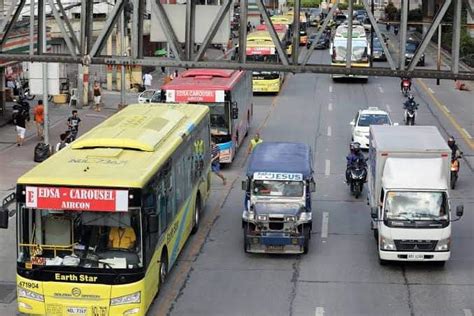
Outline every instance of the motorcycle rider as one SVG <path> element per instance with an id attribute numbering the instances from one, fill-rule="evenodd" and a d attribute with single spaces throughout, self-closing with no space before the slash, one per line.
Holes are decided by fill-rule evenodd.
<path id="1" fill-rule="evenodd" d="M 411 93 L 408 97 L 407 101 L 404 102 L 403 107 L 405 110 L 405 121 L 407 118 L 407 111 L 410 110 L 415 110 L 418 108 L 418 104 L 415 102 L 414 97 Z"/>
<path id="2" fill-rule="evenodd" d="M 346 158 L 347 162 L 346 173 L 346 183 L 349 184 L 350 182 L 350 170 L 354 163 L 358 161 L 364 161 L 365 164 L 365 159 L 360 149 L 360 144 L 357 142 L 352 142 L 350 145 L 350 152 L 348 156 Z"/>
<path id="3" fill-rule="evenodd" d="M 410 78 L 406 77 L 402 77 L 401 80 L 400 85 L 400 89 L 402 93 L 403 91 L 403 83 L 406 81 L 408 81 L 408 91 L 411 91 L 412 82 Z"/>
<path id="4" fill-rule="evenodd" d="M 452 152 L 451 157 L 452 160 L 454 160 L 460 157 L 461 157 L 462 153 L 457 145 L 455 140 L 453 136 L 450 136 L 448 139 L 448 145 L 450 148 Z"/>

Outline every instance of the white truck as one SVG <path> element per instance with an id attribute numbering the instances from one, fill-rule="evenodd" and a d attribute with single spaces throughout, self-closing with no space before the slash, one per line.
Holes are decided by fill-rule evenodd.
<path id="1" fill-rule="evenodd" d="M 443 265 L 450 257 L 451 235 L 451 222 L 459 220 L 463 213 L 464 206 L 460 205 L 456 207 L 456 219 L 451 218 L 451 206 L 449 201 L 450 162 L 451 150 L 435 126 L 371 126 L 369 138 L 370 144 L 369 150 L 368 195 L 369 204 L 371 208 L 372 226 L 378 245 L 379 260 L 382 265 L 388 261 L 432 261 Z"/>

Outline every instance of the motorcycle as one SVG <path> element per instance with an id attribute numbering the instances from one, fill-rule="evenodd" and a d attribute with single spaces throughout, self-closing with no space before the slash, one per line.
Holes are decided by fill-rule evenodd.
<path id="1" fill-rule="evenodd" d="M 407 106 L 406 107 L 405 111 L 404 116 L 405 125 L 415 125 L 416 110 L 418 109 L 418 104 L 414 103 L 412 103 Z"/>
<path id="2" fill-rule="evenodd" d="M 404 97 L 408 97 L 410 89 L 410 80 L 408 79 L 403 79 L 402 82 L 402 92 L 404 96 Z"/>
<path id="3" fill-rule="evenodd" d="M 349 171 L 349 182 L 351 194 L 353 194 L 357 200 L 358 196 L 359 197 L 363 190 L 363 186 L 366 181 L 367 175 L 367 169 L 366 165 L 365 160 L 358 159 L 358 160 L 354 162 L 348 167 Z"/>
<path id="4" fill-rule="evenodd" d="M 398 26 L 394 26 L 394 35 L 398 35 L 398 30 L 399 30 Z"/>
<path id="5" fill-rule="evenodd" d="M 450 177 L 451 189 L 455 189 L 456 183 L 458 179 L 458 175 L 460 167 L 459 157 L 460 158 L 461 158 L 461 154 L 460 154 L 453 157 L 452 156 L 451 162 L 450 173 Z"/>

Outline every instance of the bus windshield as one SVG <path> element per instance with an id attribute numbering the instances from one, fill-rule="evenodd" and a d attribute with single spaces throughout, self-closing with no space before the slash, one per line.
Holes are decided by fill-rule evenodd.
<path id="1" fill-rule="evenodd" d="M 206 103 L 210 109 L 210 115 L 211 129 L 213 134 L 218 135 L 227 135 L 229 132 L 229 116 L 227 103 L 223 102 L 217 103 Z"/>
<path id="2" fill-rule="evenodd" d="M 139 210 L 130 210 L 126 212 L 91 212 L 69 211 L 55 211 L 25 208 L 21 208 L 19 213 L 20 217 L 18 263 L 30 263 L 36 266 L 66 266 L 90 269 L 96 268 L 103 269 L 131 269 L 143 267 L 142 257 L 140 214 Z"/>
<path id="3" fill-rule="evenodd" d="M 358 43 L 353 41 L 352 46 L 353 44 L 352 51 L 352 61 L 355 62 L 367 62 L 368 60 L 368 56 L 367 45 L 361 44 Z M 346 42 L 344 41 L 343 43 L 339 43 L 339 45 L 335 44 L 334 49 L 335 54 L 333 56 L 333 61 L 346 61 Z"/>
<path id="4" fill-rule="evenodd" d="M 304 182 L 300 181 L 278 181 L 258 180 L 254 180 L 253 183 L 253 195 L 258 196 L 274 196 L 297 197 L 302 197 L 304 192 Z"/>
<path id="5" fill-rule="evenodd" d="M 270 80 L 279 79 L 280 77 L 280 73 L 278 72 L 271 72 L 263 71 L 261 72 L 253 72 L 252 75 L 253 79 L 258 80 Z"/>

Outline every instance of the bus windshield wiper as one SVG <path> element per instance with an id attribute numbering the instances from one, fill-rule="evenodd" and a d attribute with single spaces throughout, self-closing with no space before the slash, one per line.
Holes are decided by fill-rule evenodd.
<path id="1" fill-rule="evenodd" d="M 110 263 L 99 260 L 88 258 L 81 258 L 81 260 L 89 261 L 95 263 L 99 264 L 100 263 L 104 265 L 106 267 L 112 270 L 117 276 L 121 274 L 115 270 Z M 102 257 L 101 259 L 103 259 Z"/>

